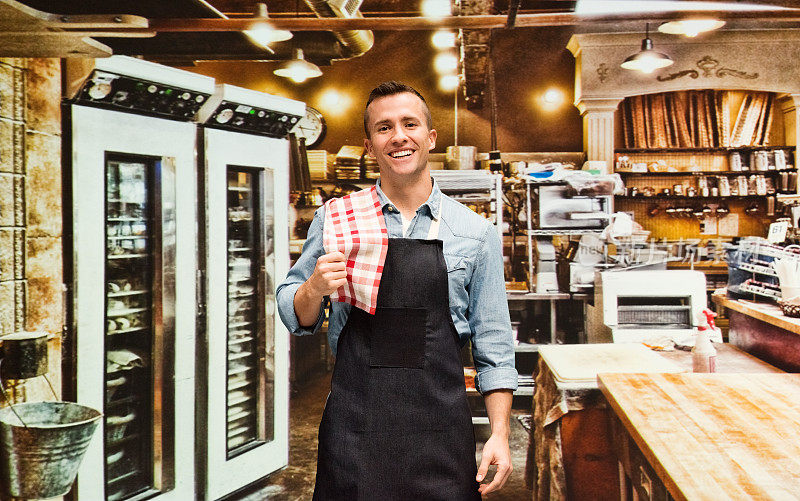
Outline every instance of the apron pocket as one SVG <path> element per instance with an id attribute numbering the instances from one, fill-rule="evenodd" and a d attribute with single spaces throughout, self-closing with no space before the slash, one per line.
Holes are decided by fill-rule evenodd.
<path id="1" fill-rule="evenodd" d="M 379 307 L 375 315 L 370 318 L 370 367 L 423 368 L 425 352 L 425 343 L 427 327 L 427 310 L 423 308 L 397 308 Z"/>

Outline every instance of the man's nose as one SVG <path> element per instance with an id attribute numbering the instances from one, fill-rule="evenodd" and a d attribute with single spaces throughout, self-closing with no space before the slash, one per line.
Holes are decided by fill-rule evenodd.
<path id="1" fill-rule="evenodd" d="M 408 138 L 405 132 L 402 127 L 394 127 L 392 135 L 391 140 L 396 143 L 400 143 L 405 142 Z"/>

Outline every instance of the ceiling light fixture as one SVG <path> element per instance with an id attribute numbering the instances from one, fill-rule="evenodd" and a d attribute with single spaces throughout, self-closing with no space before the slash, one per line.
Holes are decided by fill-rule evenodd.
<path id="1" fill-rule="evenodd" d="M 651 73 L 657 69 L 663 68 L 673 64 L 673 60 L 665 54 L 653 50 L 653 43 L 649 36 L 649 22 L 646 26 L 646 37 L 642 40 L 641 51 L 628 57 L 620 66 L 626 69 L 637 70 L 647 74 Z"/>
<path id="2" fill-rule="evenodd" d="M 421 9 L 423 16 L 429 18 L 441 18 L 453 15 L 452 14 L 450 0 L 422 0 Z"/>
<path id="3" fill-rule="evenodd" d="M 282 77 L 288 78 L 296 83 L 302 83 L 308 79 L 321 76 L 322 72 L 318 66 L 304 59 L 303 49 L 297 48 L 294 51 L 295 58 L 289 61 L 282 63 L 273 73 Z"/>
<path id="4" fill-rule="evenodd" d="M 444 75 L 439 78 L 439 87 L 442 91 L 446 92 L 450 92 L 454 91 L 458 89 L 460 85 L 460 75 Z"/>
<path id="5" fill-rule="evenodd" d="M 549 88 L 542 96 L 542 100 L 545 106 L 552 107 L 556 107 L 562 103 L 564 99 L 564 96 L 562 91 L 556 88 Z"/>
<path id="6" fill-rule="evenodd" d="M 259 46 L 269 49 L 269 45 L 276 42 L 285 41 L 291 39 L 293 35 L 291 31 L 275 29 L 268 21 L 267 5 L 264 3 L 257 3 L 254 18 L 258 20 L 253 23 L 249 29 L 242 31 L 248 38 Z"/>
<path id="7" fill-rule="evenodd" d="M 688 37 L 695 37 L 701 33 L 718 29 L 725 25 L 725 21 L 713 19 L 684 19 L 663 23 L 659 26 L 658 30 L 663 33 L 679 35 L 684 35 Z"/>
<path id="8" fill-rule="evenodd" d="M 455 72 L 458 68 L 458 57 L 451 53 L 444 52 L 436 55 L 433 62 L 434 68 L 438 74 L 447 74 Z"/>
<path id="9" fill-rule="evenodd" d="M 439 49 L 444 49 L 456 47 L 456 33 L 446 30 L 439 30 L 434 33 L 431 38 L 432 43 L 435 48 Z"/>

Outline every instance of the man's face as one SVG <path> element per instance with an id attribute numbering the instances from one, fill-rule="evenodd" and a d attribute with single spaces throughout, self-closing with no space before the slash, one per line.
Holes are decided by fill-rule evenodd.
<path id="1" fill-rule="evenodd" d="M 437 135 L 436 130 L 430 129 L 425 117 L 424 104 L 418 97 L 410 93 L 400 93 L 375 99 L 368 107 L 368 129 L 371 137 L 365 140 L 365 147 L 369 155 L 375 158 L 380 168 L 381 176 L 402 176 L 419 173 L 427 168 L 428 152 L 434 148 Z"/>

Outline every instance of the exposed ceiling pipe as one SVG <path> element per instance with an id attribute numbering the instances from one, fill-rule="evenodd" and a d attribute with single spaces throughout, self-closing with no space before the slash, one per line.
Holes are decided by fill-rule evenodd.
<path id="1" fill-rule="evenodd" d="M 364 18 L 358 9 L 362 2 L 358 0 L 303 0 L 319 18 Z M 333 34 L 341 45 L 341 55 L 344 60 L 362 55 L 372 48 L 374 41 L 374 36 L 371 31 L 363 30 L 333 30 Z"/>

